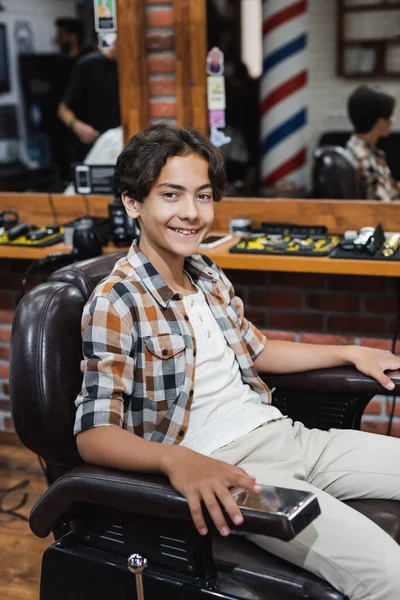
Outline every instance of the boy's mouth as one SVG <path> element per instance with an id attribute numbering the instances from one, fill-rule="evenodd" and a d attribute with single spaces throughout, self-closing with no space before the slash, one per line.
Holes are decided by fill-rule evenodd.
<path id="1" fill-rule="evenodd" d="M 178 228 L 168 227 L 170 230 L 184 237 L 193 237 L 199 233 L 201 229 L 201 228 L 194 229 Z"/>

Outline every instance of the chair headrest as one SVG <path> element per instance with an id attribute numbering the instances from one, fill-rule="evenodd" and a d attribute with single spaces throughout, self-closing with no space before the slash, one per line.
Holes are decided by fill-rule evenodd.
<path id="1" fill-rule="evenodd" d="M 67 283 L 73 285 L 78 288 L 86 300 L 90 296 L 96 285 L 110 273 L 118 260 L 127 254 L 126 250 L 120 252 L 104 255 L 75 263 L 57 270 L 49 276 L 48 281 L 55 281 Z"/>

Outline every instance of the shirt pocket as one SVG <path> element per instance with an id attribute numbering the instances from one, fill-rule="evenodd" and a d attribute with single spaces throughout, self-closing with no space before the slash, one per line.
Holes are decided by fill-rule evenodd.
<path id="1" fill-rule="evenodd" d="M 172 401 L 176 399 L 181 392 L 184 385 L 186 368 L 186 362 L 185 355 L 186 345 L 182 336 L 178 334 L 162 334 L 144 338 L 145 348 L 145 377 L 146 395 L 149 400 L 157 402 L 164 401 Z"/>

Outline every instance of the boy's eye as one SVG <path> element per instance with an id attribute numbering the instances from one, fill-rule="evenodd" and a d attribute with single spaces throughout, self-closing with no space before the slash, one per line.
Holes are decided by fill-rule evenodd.
<path id="1" fill-rule="evenodd" d="M 172 200 L 176 198 L 177 198 L 177 194 L 173 192 L 165 192 L 161 195 L 167 200 Z"/>
<path id="2" fill-rule="evenodd" d="M 198 199 L 207 202 L 212 200 L 212 196 L 209 194 L 199 194 Z"/>

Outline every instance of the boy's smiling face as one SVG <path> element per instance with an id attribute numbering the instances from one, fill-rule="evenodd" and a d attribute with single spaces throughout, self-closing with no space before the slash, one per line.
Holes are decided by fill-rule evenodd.
<path id="1" fill-rule="evenodd" d="M 187 257 L 197 252 L 199 244 L 206 236 L 210 230 L 214 219 L 213 192 L 208 173 L 208 162 L 197 154 L 192 154 L 184 156 L 174 156 L 167 161 L 148 196 L 141 203 L 123 195 L 124 205 L 130 217 L 139 219 L 141 232 L 140 247 L 148 256 L 154 252 L 166 258 Z"/>

